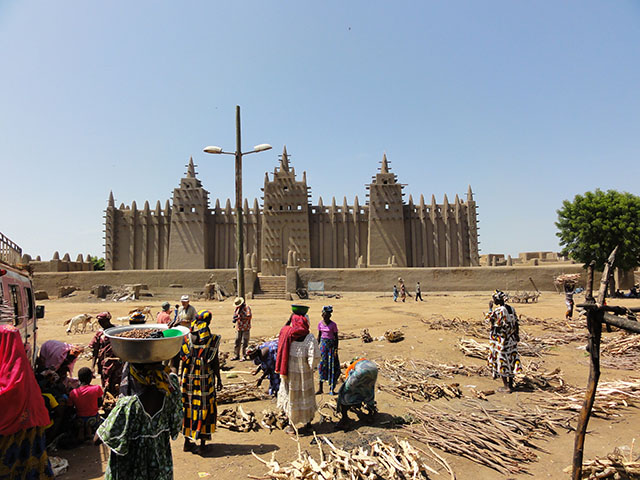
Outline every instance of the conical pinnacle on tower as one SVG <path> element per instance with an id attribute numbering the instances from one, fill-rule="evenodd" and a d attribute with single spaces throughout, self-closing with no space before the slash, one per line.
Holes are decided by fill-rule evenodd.
<path id="1" fill-rule="evenodd" d="M 473 193 L 470 185 L 468 185 L 467 199 L 468 203 L 469 201 L 473 201 Z"/>
<path id="2" fill-rule="evenodd" d="M 187 167 L 187 178 L 194 178 L 196 177 L 195 166 L 193 162 L 193 158 L 191 156 L 188 164 Z"/>
<path id="3" fill-rule="evenodd" d="M 108 202 L 108 207 L 115 207 L 115 203 L 113 193 L 114 192 L 110 191 Z"/>
<path id="4" fill-rule="evenodd" d="M 289 172 L 289 165 L 288 156 L 287 152 L 286 145 L 284 145 L 283 150 L 281 157 L 280 167 L 280 171 L 287 172 Z"/>
<path id="5" fill-rule="evenodd" d="M 383 155 L 382 163 L 381 166 L 380 173 L 389 173 L 388 163 L 386 153 L 386 151 Z"/>

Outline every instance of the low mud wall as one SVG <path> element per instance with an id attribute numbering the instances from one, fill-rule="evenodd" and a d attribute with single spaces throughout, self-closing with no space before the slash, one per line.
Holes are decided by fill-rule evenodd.
<path id="1" fill-rule="evenodd" d="M 341 292 L 376 292 L 391 291 L 393 285 L 397 283 L 399 277 L 403 278 L 409 291 L 414 291 L 416 282 L 420 282 L 423 291 L 488 291 L 497 288 L 510 291 L 523 290 L 532 291 L 533 287 L 529 280 L 530 276 L 541 291 L 556 291 L 552 280 L 558 275 L 564 273 L 582 273 L 583 282 L 585 269 L 579 264 L 557 264 L 555 265 L 441 268 L 377 268 L 345 269 L 322 269 L 302 268 L 298 269 L 298 286 L 306 287 L 309 281 L 324 281 L 326 291 Z M 74 286 L 84 290 L 89 290 L 95 285 L 109 285 L 116 287 L 127 284 L 145 283 L 150 288 L 166 288 L 173 284 L 178 284 L 191 291 L 201 289 L 211 277 L 226 288 L 232 290 L 235 278 L 235 269 L 219 269 L 215 270 L 144 270 L 38 273 L 34 273 L 34 285 L 36 290 L 45 290 L 52 294 L 61 286 Z M 248 287 L 253 280 L 251 272 L 246 272 L 245 281 Z M 596 282 L 600 281 L 597 273 Z"/>
<path id="2" fill-rule="evenodd" d="M 582 273 L 583 282 L 586 272 L 580 264 L 562 264 L 560 265 L 477 267 L 438 268 L 373 268 L 351 269 L 318 269 L 300 268 L 298 272 L 299 286 L 306 286 L 309 281 L 315 282 L 324 281 L 326 291 L 340 292 L 351 291 L 374 292 L 391 291 L 394 284 L 398 284 L 398 277 L 402 278 L 409 291 L 413 292 L 418 281 L 420 282 L 422 291 L 489 291 L 497 288 L 510 291 L 523 290 L 530 291 L 534 290 L 529 278 L 533 280 L 540 291 L 556 291 L 553 281 L 556 276 L 565 273 Z M 596 282 L 600 278 L 596 273 Z"/>
<path id="3" fill-rule="evenodd" d="M 34 289 L 39 290 L 44 290 L 53 295 L 60 286 L 75 286 L 82 290 L 89 290 L 96 285 L 109 285 L 113 287 L 118 287 L 128 284 L 147 284 L 150 289 L 157 288 L 167 288 L 171 285 L 182 285 L 186 290 L 203 289 L 208 280 L 213 276 L 213 280 L 228 289 L 233 290 L 233 285 L 236 275 L 235 269 L 218 269 L 214 270 L 135 270 L 107 271 L 34 273 Z"/>

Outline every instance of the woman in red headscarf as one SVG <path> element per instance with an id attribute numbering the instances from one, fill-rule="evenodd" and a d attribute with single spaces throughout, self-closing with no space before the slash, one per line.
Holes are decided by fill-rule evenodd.
<path id="1" fill-rule="evenodd" d="M 309 320 L 306 315 L 294 313 L 287 324 L 280 331 L 276 364 L 276 372 L 282 376 L 276 405 L 286 413 L 290 423 L 285 432 L 294 433 L 293 425 L 298 424 L 304 424 L 308 429 L 317 409 L 315 400 L 314 381 L 314 374 L 320 359 L 320 350 L 316 340 L 309 330 Z"/>
<path id="2" fill-rule="evenodd" d="M 46 450 L 44 430 L 50 423 L 48 412 L 25 351 L 19 331 L 12 326 L 0 326 L 0 413 L 0 478 L 36 478 L 45 479 L 54 477 L 48 458 Z"/>

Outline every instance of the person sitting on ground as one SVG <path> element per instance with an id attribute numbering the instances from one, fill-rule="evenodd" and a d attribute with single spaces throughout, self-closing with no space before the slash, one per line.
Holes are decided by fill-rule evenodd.
<path id="1" fill-rule="evenodd" d="M 280 375 L 276 373 L 275 369 L 278 346 L 278 339 L 261 344 L 257 347 L 251 348 L 247 350 L 247 355 L 249 359 L 253 360 L 258 367 L 252 374 L 257 375 L 262 369 L 263 373 L 257 384 L 259 388 L 264 379 L 268 377 L 270 382 L 269 389 L 269 394 L 273 396 L 277 396 L 280 384 Z"/>
<path id="2" fill-rule="evenodd" d="M 319 344 L 321 358 L 319 366 L 319 386 L 316 394 L 323 394 L 323 382 L 327 382 L 330 389 L 330 395 L 334 395 L 336 385 L 341 373 L 338 352 L 338 328 L 336 323 L 331 319 L 333 308 L 330 304 L 329 306 L 323 306 L 322 313 L 322 319 L 318 325 L 318 335 L 317 339 Z"/>
<path id="3" fill-rule="evenodd" d="M 505 385 L 498 390 L 510 392 L 514 391 L 514 375 L 521 372 L 521 364 L 517 347 L 519 340 L 519 327 L 518 318 L 514 308 L 506 303 L 506 294 L 497 289 L 492 296 L 495 308 L 486 315 L 491 324 L 490 337 L 490 351 L 488 357 L 488 365 L 494 379 L 500 377 Z"/>
<path id="4" fill-rule="evenodd" d="M 113 352 L 111 345 L 110 339 L 104 334 L 104 330 L 115 327 L 111 322 L 111 314 L 108 312 L 102 312 L 96 316 L 102 330 L 97 332 L 88 347 L 92 351 L 93 357 L 92 369 L 97 371 L 101 378 L 102 387 L 105 392 L 109 392 L 114 398 L 118 396 L 119 388 L 121 381 L 121 375 L 123 366 L 121 361 Z"/>
<path id="5" fill-rule="evenodd" d="M 375 389 L 378 373 L 378 367 L 374 362 L 361 357 L 360 359 L 354 359 L 345 372 L 345 381 L 338 392 L 337 409 L 341 416 L 340 420 L 336 426 L 339 429 L 346 428 L 349 422 L 347 411 L 351 408 L 359 409 L 363 404 L 367 409 L 369 413 L 369 420 L 372 420 L 377 411 L 375 399 Z"/>
<path id="6" fill-rule="evenodd" d="M 167 324 L 171 323 L 171 317 L 170 313 L 171 305 L 169 302 L 163 302 L 161 306 L 162 310 L 158 313 L 156 319 L 156 323 Z"/>
<path id="7" fill-rule="evenodd" d="M 277 399 L 277 407 L 286 414 L 290 424 L 284 431 L 290 434 L 295 434 L 294 426 L 301 423 L 305 425 L 304 430 L 309 432 L 317 407 L 314 392 L 314 373 L 318 365 L 320 356 L 319 348 L 315 337 L 309 331 L 309 318 L 305 315 L 294 313 L 280 331 L 276 363 L 276 372 L 280 374 L 281 382 Z M 298 309 L 298 306 L 292 307 Z"/>
<path id="8" fill-rule="evenodd" d="M 201 310 L 196 316 L 191 326 L 191 333 L 183 343 L 180 354 L 182 362 L 182 395 L 184 410 L 184 418 L 182 430 L 184 437 L 184 451 L 191 451 L 196 454 L 201 453 L 205 446 L 207 440 L 211 440 L 212 435 L 215 431 L 217 418 L 216 391 L 222 389 L 218 350 L 222 336 L 212 334 L 210 328 L 212 317 L 211 311 Z M 199 439 L 200 445 L 196 445 Z"/>
<path id="9" fill-rule="evenodd" d="M 175 374 L 170 374 L 169 369 L 160 363 L 152 364 L 129 364 L 131 395 L 120 397 L 111 413 L 98 429 L 94 438 L 96 444 L 103 443 L 111 450 L 105 475 L 105 480 L 134 479 L 173 480 L 173 466 L 170 440 L 178 437 L 183 418 L 181 397 L 178 378 Z"/>
<path id="10" fill-rule="evenodd" d="M 72 390 L 69 395 L 69 401 L 76 408 L 77 420 L 76 426 L 77 430 L 77 438 L 81 442 L 92 438 L 100 423 L 99 408 L 102 404 L 103 388 L 99 385 L 90 385 L 94 375 L 89 367 L 84 367 L 79 370 L 78 375 L 80 382 L 80 386 Z"/>
<path id="11" fill-rule="evenodd" d="M 237 333 L 235 341 L 234 352 L 235 356 L 231 359 L 244 361 L 246 357 L 246 353 L 250 338 L 250 334 L 252 315 L 251 309 L 246 303 L 244 297 L 237 297 L 234 302 L 235 308 L 233 319 Z M 242 357 L 240 357 L 240 352 L 242 346 Z"/>
<path id="12" fill-rule="evenodd" d="M 84 351 L 83 347 L 78 346 L 64 342 L 55 340 L 48 340 L 41 345 L 38 357 L 36 361 L 36 371 L 40 372 L 44 370 L 52 370 L 61 375 L 61 369 L 66 368 L 71 375 L 79 355 Z"/>

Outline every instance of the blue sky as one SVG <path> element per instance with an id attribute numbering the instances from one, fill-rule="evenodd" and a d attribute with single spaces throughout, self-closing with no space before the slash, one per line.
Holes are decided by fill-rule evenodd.
<path id="1" fill-rule="evenodd" d="M 613 188 L 637 194 L 640 166 L 640 3 L 629 1 L 512 2 L 260 1 L 225 2 L 113 1 L 24 2 L 0 0 L 0 160 L 4 201 L 0 203 L 0 230 L 32 254 L 49 258 L 54 251 L 102 255 L 103 211 L 111 189 L 118 204 L 165 202 L 178 182 L 191 155 L 212 198 L 233 198 L 233 165 L 230 157 L 205 155 L 201 148 L 212 143 L 232 151 L 235 141 L 234 108 L 241 105 L 243 146 L 270 142 L 275 150 L 245 158 L 244 193 L 250 200 L 259 197 L 265 171 L 272 171 L 285 143 L 297 172 L 306 170 L 314 204 L 321 194 L 326 205 L 332 197 L 364 200 L 368 183 L 385 151 L 395 172 L 413 198 L 464 195 L 470 183 L 479 205 L 481 254 L 558 249 L 554 223 L 562 201 L 586 190 Z"/>

